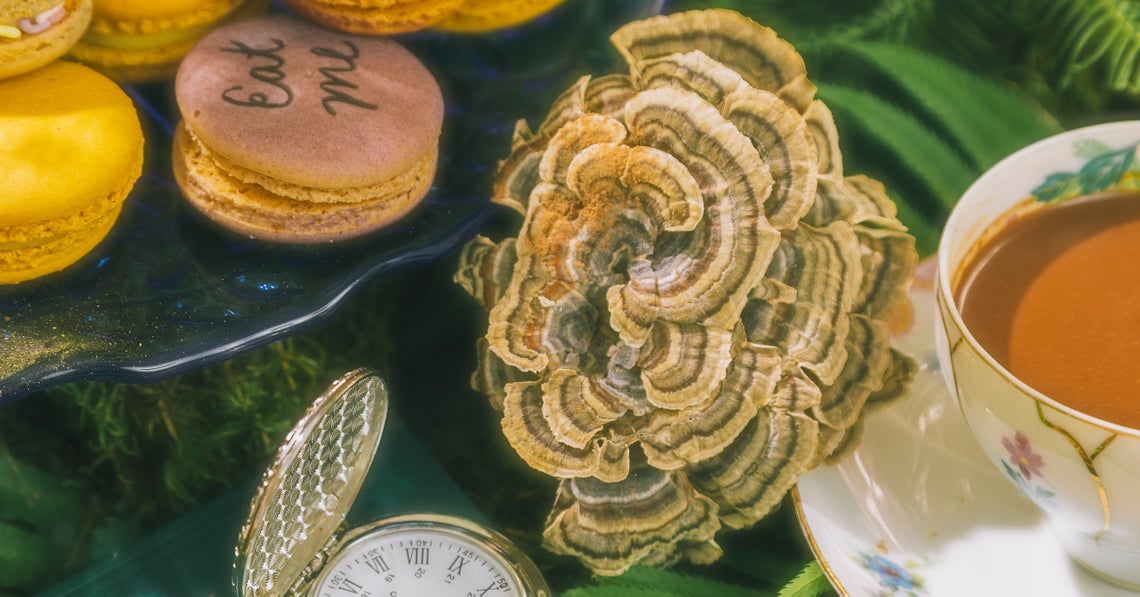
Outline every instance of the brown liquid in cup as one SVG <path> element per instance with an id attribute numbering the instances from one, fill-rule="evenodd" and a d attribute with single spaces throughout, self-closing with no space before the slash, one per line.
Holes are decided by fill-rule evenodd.
<path id="1" fill-rule="evenodd" d="M 1016 377 L 1056 401 L 1103 420 L 1140 430 L 1140 191 L 1119 191 L 1070 200 L 1018 217 L 994 234 L 963 267 L 955 297 L 966 326 L 985 350 Z"/>

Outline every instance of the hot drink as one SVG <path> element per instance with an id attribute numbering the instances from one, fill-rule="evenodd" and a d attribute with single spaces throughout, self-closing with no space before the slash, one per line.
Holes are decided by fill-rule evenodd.
<path id="1" fill-rule="evenodd" d="M 1013 375 L 1050 398 L 1098 418 L 1140 430 L 1140 191 L 1114 191 L 1071 200 L 1033 210 L 1015 211 L 980 247 L 959 271 L 953 288 L 964 322 L 983 348 Z"/>

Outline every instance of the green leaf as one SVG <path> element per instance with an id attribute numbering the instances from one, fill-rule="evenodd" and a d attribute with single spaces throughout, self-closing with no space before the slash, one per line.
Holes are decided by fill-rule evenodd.
<path id="1" fill-rule="evenodd" d="M 765 544 L 741 546 L 724 545 L 724 557 L 722 561 L 738 573 L 760 581 L 769 586 L 778 586 L 802 568 L 807 558 L 791 551 L 779 551 L 772 549 L 772 544 L 779 542 L 791 543 L 793 539 L 779 538 Z M 802 534 L 793 541 L 802 541 Z"/>
<path id="2" fill-rule="evenodd" d="M 816 597 L 832 590 L 832 586 L 818 561 L 812 561 L 796 576 L 790 581 L 778 592 L 777 597 Z"/>
<path id="3" fill-rule="evenodd" d="M 61 524 L 63 520 L 79 520 L 83 504 L 82 493 L 66 476 L 51 474 L 38 467 L 16 458 L 4 445 L 0 444 L 0 518 L 8 522 L 19 523 L 30 529 L 45 531 Z"/>
<path id="4" fill-rule="evenodd" d="M 1104 85 L 1113 90 L 1134 93 L 1140 92 L 1140 14 L 1134 0 L 1018 0 L 1027 15 L 1035 17 L 1040 25 L 1036 38 L 1041 41 L 1056 67 L 1063 85 L 1071 83 L 1082 73 L 1095 66 L 1102 75 Z"/>
<path id="5" fill-rule="evenodd" d="M 614 577 L 598 577 L 594 585 L 574 588 L 562 593 L 562 597 L 637 597 L 641 596 L 700 597 L 714 596 L 719 597 L 767 597 L 766 593 L 724 582 L 662 569 L 643 567 L 634 567 L 622 575 Z"/>
<path id="6" fill-rule="evenodd" d="M 918 212 L 907 202 L 897 199 L 891 194 L 897 209 L 897 217 L 907 228 L 908 233 L 914 237 L 916 242 L 916 250 L 921 257 L 932 255 L 937 249 L 941 234 L 939 225 L 941 221 L 936 223 L 928 219 Z"/>
<path id="7" fill-rule="evenodd" d="M 875 155 L 881 163 L 885 157 L 889 163 L 902 167 L 920 183 L 924 197 L 912 196 L 903 198 L 920 212 L 928 213 L 951 209 L 962 193 L 977 175 L 977 171 L 964 161 L 956 151 L 912 114 L 868 92 L 848 87 L 818 83 L 818 92 L 832 110 L 841 129 L 855 130 L 861 133 L 888 155 Z M 869 147 L 860 147 L 860 151 L 875 151 Z M 893 186 L 884 180 L 890 190 Z M 936 206 L 929 205 L 932 198 Z"/>
<path id="8" fill-rule="evenodd" d="M 908 106 L 946 136 L 967 158 L 975 169 L 984 170 L 1012 152 L 1030 143 L 1060 131 L 1061 127 L 1052 116 L 1026 98 L 1005 87 L 933 55 L 897 44 L 863 42 L 842 45 L 839 49 L 843 54 L 856 58 L 902 92 Z"/>
<path id="9" fill-rule="evenodd" d="M 619 585 L 596 585 L 570 589 L 561 593 L 559 597 L 673 597 L 683 595 L 676 593 L 663 593 L 657 589 L 628 587 Z"/>
<path id="10" fill-rule="evenodd" d="M 795 3 L 784 0 L 673 0 L 670 11 L 716 8 L 735 10 L 775 30 L 784 38 L 801 50 L 817 44 L 822 40 L 844 40 L 874 38 L 903 40 L 915 24 L 927 17 L 933 8 L 934 0 L 846 0 L 842 3 L 831 0 L 801 0 Z"/>

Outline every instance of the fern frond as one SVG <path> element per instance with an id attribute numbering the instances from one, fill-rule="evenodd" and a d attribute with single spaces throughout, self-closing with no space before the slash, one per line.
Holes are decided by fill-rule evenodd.
<path id="1" fill-rule="evenodd" d="M 937 248 L 940 227 L 960 195 L 979 172 L 969 164 L 944 140 L 911 113 L 868 92 L 847 87 L 817 83 L 819 94 L 835 114 L 844 147 L 858 147 L 860 152 L 844 150 L 845 172 L 867 174 L 885 183 L 891 198 L 897 205 L 899 219 L 916 239 L 916 247 L 920 255 L 931 255 Z"/>
<path id="2" fill-rule="evenodd" d="M 930 0 L 882 0 L 872 9 L 847 22 L 824 29 L 802 43 L 803 50 L 810 50 L 812 45 L 822 40 L 828 43 L 862 40 L 887 40 L 901 42 L 906 38 L 912 26 L 923 17 L 933 11 L 934 3 Z"/>
<path id="3" fill-rule="evenodd" d="M 930 54 L 893 44 L 863 42 L 845 45 L 841 50 L 872 68 L 893 87 L 900 89 L 933 126 L 955 144 L 977 170 L 983 170 L 1017 149 L 1061 130 L 1059 123 L 1043 109 L 1010 89 Z"/>
<path id="4" fill-rule="evenodd" d="M 861 134 L 889 155 L 876 157 L 880 160 L 902 165 L 922 187 L 924 197 L 909 197 L 908 201 L 921 211 L 928 213 L 942 209 L 949 210 L 978 173 L 951 146 L 911 113 L 869 92 L 848 87 L 817 83 L 819 94 L 833 111 L 841 128 L 841 139 L 845 128 Z"/>
<path id="5" fill-rule="evenodd" d="M 1140 6 L 1133 0 L 1020 0 L 1028 14 L 1036 15 L 1040 28 L 1037 36 L 1050 56 L 1055 59 L 1061 84 L 1070 85 L 1077 75 L 1086 69 L 1094 66 L 1103 69 L 1105 86 L 1109 89 L 1131 93 L 1140 93 Z"/>
<path id="6" fill-rule="evenodd" d="M 888 189 L 888 194 L 896 205 L 898 218 L 907 228 L 908 233 L 916 239 L 916 249 L 920 257 L 926 257 L 934 254 L 937 250 L 941 233 L 939 225 L 942 221 L 941 217 L 932 218 L 919 212 L 911 204 L 897 196 L 897 194 Z M 940 213 L 939 216 L 946 215 Z"/>
<path id="7" fill-rule="evenodd" d="M 711 8 L 721 8 L 735 10 L 776 31 L 803 52 L 823 42 L 862 40 L 866 39 L 903 41 L 915 25 L 930 15 L 936 4 L 936 0 L 846 0 L 842 3 L 831 0 L 800 0 L 794 3 L 783 0 L 673 0 L 669 2 L 669 11 Z"/>

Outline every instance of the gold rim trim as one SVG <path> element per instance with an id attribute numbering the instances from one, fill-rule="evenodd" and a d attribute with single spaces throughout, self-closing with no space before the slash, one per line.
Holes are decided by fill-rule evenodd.
<path id="1" fill-rule="evenodd" d="M 1098 543 L 1108 531 L 1111 525 L 1111 512 L 1106 491 L 1102 480 L 1094 464 L 1094 460 L 1119 436 L 1114 433 L 1100 443 L 1091 453 L 1087 452 L 1075 437 L 1065 429 L 1046 418 L 1042 403 L 1036 402 L 1038 417 L 1042 424 L 1061 435 L 1070 443 L 1092 478 L 1100 501 L 1103 513 L 1103 525 L 1101 529 L 1094 538 Z"/>
<path id="2" fill-rule="evenodd" d="M 1001 377 L 1039 405 L 1045 405 L 1063 415 L 1086 424 L 1114 434 L 1132 438 L 1140 439 L 1140 429 L 1133 429 L 1110 423 L 1078 411 L 1047 397 L 1039 391 L 1031 387 L 995 362 L 992 356 L 982 348 L 965 327 L 959 312 L 953 302 L 946 299 L 945 280 L 939 275 L 939 282 L 936 288 L 936 297 L 939 307 L 939 316 L 949 337 L 949 323 L 944 313 L 948 316 L 961 335 L 961 339 L 967 342 L 980 357 L 979 361 L 997 375 Z"/>
<path id="3" fill-rule="evenodd" d="M 1106 581 L 1133 591 L 1140 591 L 1140 584 L 1129 582 L 1105 573 L 1093 567 L 1081 559 L 1070 555 L 1071 559 L 1091 574 Z"/>
<path id="4" fill-rule="evenodd" d="M 947 352 L 951 362 L 947 363 L 940 363 L 940 367 L 950 367 L 950 376 L 954 385 L 952 398 L 958 408 L 960 416 L 967 426 L 973 432 L 969 417 L 966 416 L 965 407 L 963 403 L 962 393 L 958 382 L 958 375 L 953 372 L 954 367 L 953 360 L 958 350 L 962 345 L 965 339 L 964 336 L 960 336 L 955 340 L 951 342 L 950 335 L 950 326 L 946 325 L 945 318 L 945 309 L 943 296 L 941 292 L 935 292 L 935 300 L 938 311 L 937 315 L 943 323 L 944 335 L 946 336 Z"/>
<path id="5" fill-rule="evenodd" d="M 841 597 L 851 597 L 850 593 L 845 588 L 822 554 L 819 546 L 807 522 L 797 485 L 792 488 L 790 494 L 798 521 L 810 548 L 826 577 Z"/>

